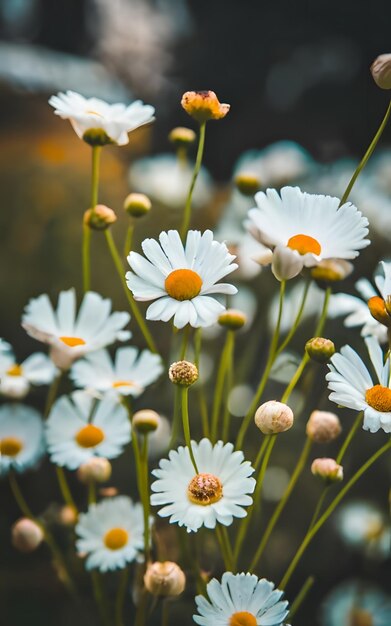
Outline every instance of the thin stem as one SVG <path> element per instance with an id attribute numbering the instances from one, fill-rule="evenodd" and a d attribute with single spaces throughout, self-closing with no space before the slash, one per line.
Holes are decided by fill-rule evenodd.
<path id="1" fill-rule="evenodd" d="M 197 178 L 201 167 L 204 149 L 205 141 L 206 122 L 200 123 L 199 139 L 196 160 L 190 185 L 185 204 L 182 224 L 180 230 L 180 235 L 183 242 L 186 237 L 189 228 L 191 216 L 192 197 Z"/>
<path id="2" fill-rule="evenodd" d="M 180 360 L 184 360 L 186 356 L 188 346 L 190 331 L 190 326 L 188 323 L 183 330 L 182 343 L 180 353 Z"/>
<path id="3" fill-rule="evenodd" d="M 134 225 L 132 222 L 128 227 L 125 240 L 124 247 L 124 258 L 126 259 L 130 252 L 132 247 L 132 243 L 134 231 Z"/>
<path id="4" fill-rule="evenodd" d="M 224 562 L 225 568 L 228 571 L 232 571 L 233 567 L 229 550 L 226 541 L 226 539 L 222 531 L 222 528 L 218 525 L 216 525 L 216 534 L 220 547 Z"/>
<path id="5" fill-rule="evenodd" d="M 312 528 L 308 531 L 295 555 L 278 587 L 279 589 L 284 590 L 291 577 L 295 570 L 297 565 L 309 544 L 333 512 L 343 498 L 356 483 L 359 479 L 376 461 L 384 453 L 391 449 L 391 438 L 386 444 L 371 456 L 353 476 L 337 495 L 327 508 L 326 510 Z"/>
<path id="6" fill-rule="evenodd" d="M 192 448 L 191 441 L 190 428 L 188 408 L 188 387 L 181 387 L 181 397 L 182 417 L 183 429 L 186 446 L 188 447 L 191 460 L 196 473 L 197 474 L 199 473 Z"/>
<path id="7" fill-rule="evenodd" d="M 98 570 L 91 570 L 91 576 L 95 600 L 100 614 L 102 624 L 105 626 L 111 626 L 111 621 L 108 610 L 107 601 L 105 596 L 102 578 Z"/>
<path id="8" fill-rule="evenodd" d="M 336 462 L 340 464 L 353 438 L 362 422 L 363 414 L 361 410 L 357 415 L 354 421 L 352 426 L 347 435 L 336 458 Z"/>
<path id="9" fill-rule="evenodd" d="M 312 576 L 309 576 L 306 580 L 291 606 L 288 617 L 290 621 L 296 614 L 299 609 L 306 598 L 314 583 L 316 579 Z"/>
<path id="10" fill-rule="evenodd" d="M 222 441 L 226 441 L 229 439 L 230 427 L 230 418 L 231 414 L 229 408 L 229 399 L 231 391 L 233 386 L 234 376 L 234 347 L 235 335 L 233 338 L 233 345 L 228 356 L 227 370 L 226 374 L 225 397 L 223 404 L 224 409 L 223 414 Z"/>
<path id="11" fill-rule="evenodd" d="M 290 342 L 294 335 L 300 323 L 304 310 L 308 295 L 309 290 L 311 283 L 311 277 L 309 277 L 306 282 L 304 289 L 302 298 L 300 306 L 293 324 L 285 339 L 280 345 L 276 351 L 276 357 L 285 349 Z"/>
<path id="12" fill-rule="evenodd" d="M 216 440 L 218 431 L 218 426 L 220 410 L 223 396 L 224 386 L 229 365 L 232 359 L 232 355 L 234 344 L 234 331 L 228 329 L 224 346 L 221 355 L 217 376 L 214 395 L 211 423 L 211 439 L 213 443 Z"/>
<path id="13" fill-rule="evenodd" d="M 143 434 L 143 442 L 140 459 L 140 468 L 142 472 L 143 498 L 144 524 L 144 546 L 145 564 L 147 565 L 150 559 L 150 527 L 149 523 L 150 517 L 149 482 L 148 461 L 148 434 Z"/>
<path id="14" fill-rule="evenodd" d="M 172 425 L 170 442 L 169 443 L 169 449 L 173 448 L 177 440 L 179 428 L 180 418 L 181 394 L 181 390 L 179 386 L 175 386 L 174 395 L 174 405 Z"/>
<path id="15" fill-rule="evenodd" d="M 62 379 L 63 372 L 60 372 L 54 379 L 49 387 L 45 404 L 45 407 L 43 415 L 45 419 L 48 417 L 49 413 L 57 395 L 61 379 Z"/>
<path id="16" fill-rule="evenodd" d="M 82 259 L 83 263 L 83 287 L 84 293 L 90 289 L 91 280 L 90 259 L 91 235 L 91 229 L 87 224 L 83 224 L 83 231 Z M 99 179 L 99 170 L 101 150 L 101 146 L 92 146 L 91 177 L 91 192 L 90 209 L 94 210 L 98 201 Z"/>
<path id="17" fill-rule="evenodd" d="M 199 406 L 201 416 L 203 436 L 210 438 L 209 420 L 208 417 L 208 409 L 204 390 L 204 386 L 202 380 L 198 380 L 196 391 L 198 396 Z M 194 338 L 194 363 L 199 370 L 200 359 L 201 355 L 202 341 L 202 327 L 195 329 Z"/>
<path id="18" fill-rule="evenodd" d="M 261 445 L 254 463 L 253 464 L 254 469 L 257 471 L 264 455 L 266 449 L 269 443 L 269 439 L 266 435 L 263 440 Z"/>
<path id="19" fill-rule="evenodd" d="M 115 604 L 115 626 L 124 626 L 123 615 L 123 610 L 126 593 L 128 582 L 129 574 L 129 570 L 130 569 L 126 568 L 121 571 L 117 594 Z"/>
<path id="20" fill-rule="evenodd" d="M 72 507 L 77 513 L 78 509 L 74 500 L 63 468 L 59 466 L 56 466 L 56 473 L 60 489 L 64 500 L 67 505 Z"/>
<path id="21" fill-rule="evenodd" d="M 135 319 L 146 342 L 152 353 L 157 353 L 157 349 L 151 334 L 145 323 L 144 319 L 130 291 L 127 286 L 125 276 L 125 271 L 114 240 L 109 229 L 104 230 L 106 241 L 123 288 L 125 295 Z"/>
<path id="22" fill-rule="evenodd" d="M 165 598 L 162 603 L 162 609 L 161 626 L 169 626 L 169 609 L 170 605 L 168 600 L 169 599 Z"/>

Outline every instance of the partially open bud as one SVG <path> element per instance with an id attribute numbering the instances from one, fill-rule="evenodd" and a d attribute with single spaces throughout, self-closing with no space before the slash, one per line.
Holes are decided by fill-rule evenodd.
<path id="1" fill-rule="evenodd" d="M 144 578 L 144 583 L 146 588 L 151 594 L 159 596 L 178 596 L 184 591 L 186 583 L 186 578 L 184 572 L 176 563 L 168 561 L 163 562 L 155 562 L 148 565 Z"/>
<path id="2" fill-rule="evenodd" d="M 256 411 L 254 419 L 256 425 L 265 435 L 275 434 L 287 431 L 293 426 L 294 418 L 293 412 L 289 406 L 283 403 L 276 401 L 269 401 L 262 404 Z"/>
<path id="3" fill-rule="evenodd" d="M 335 347 L 334 343 L 330 340 L 325 338 L 320 337 L 316 337 L 308 340 L 305 345 L 305 349 L 309 357 L 319 363 L 327 363 L 332 356 L 335 352 Z"/>
<path id="4" fill-rule="evenodd" d="M 160 417 L 158 413 L 152 410 L 145 409 L 135 412 L 132 419 L 132 426 L 139 432 L 145 434 L 154 431 L 158 428 L 160 421 Z"/>
<path id="5" fill-rule="evenodd" d="M 247 316 L 242 312 L 238 310 L 233 309 L 229 309 L 224 312 L 218 317 L 218 322 L 221 326 L 229 328 L 231 330 L 237 330 L 243 327 L 247 320 Z"/>
<path id="6" fill-rule="evenodd" d="M 384 54 L 378 56 L 372 64 L 370 68 L 371 73 L 374 80 L 377 85 L 382 89 L 388 90 L 391 89 L 391 54 L 390 53 Z"/>
<path id="7" fill-rule="evenodd" d="M 343 259 L 328 259 L 322 261 L 316 266 L 311 269 L 311 275 L 313 279 L 321 283 L 326 283 L 341 281 L 351 274 L 353 270 L 353 264 Z"/>
<path id="8" fill-rule="evenodd" d="M 261 182 L 259 178 L 256 174 L 249 172 L 242 172 L 235 177 L 235 184 L 237 188 L 243 195 L 248 196 L 253 196 L 256 192 L 260 190 L 261 186 Z"/>
<path id="9" fill-rule="evenodd" d="M 272 259 L 272 271 L 274 275 L 279 281 L 292 279 L 300 273 L 303 268 L 302 256 L 288 247 L 279 245 L 274 248 Z"/>
<path id="10" fill-rule="evenodd" d="M 108 207 L 99 203 L 94 209 L 88 209 L 84 214 L 83 220 L 85 225 L 89 226 L 91 229 L 100 231 L 105 230 L 117 221 L 117 217 L 114 211 Z"/>
<path id="11" fill-rule="evenodd" d="M 103 483 L 110 479 L 112 469 L 111 464 L 106 458 L 100 457 L 92 457 L 80 466 L 77 472 L 77 476 L 81 482 L 87 484 L 91 482 Z"/>
<path id="12" fill-rule="evenodd" d="M 386 302 L 379 296 L 372 296 L 368 301 L 368 307 L 371 314 L 374 319 L 383 325 L 389 328 L 391 327 L 391 317 L 387 311 Z"/>
<path id="13" fill-rule="evenodd" d="M 145 215 L 151 210 L 152 204 L 149 198 L 145 194 L 139 193 L 131 193 L 125 198 L 124 205 L 124 210 L 132 217 L 139 218 Z"/>
<path id="14" fill-rule="evenodd" d="M 203 123 L 212 119 L 216 120 L 224 118 L 230 110 L 230 105 L 226 104 L 220 103 L 216 95 L 213 91 L 188 91 L 182 96 L 181 105 L 189 115 L 200 123 Z"/>
<path id="15" fill-rule="evenodd" d="M 32 552 L 42 543 L 44 536 L 42 528 L 35 522 L 27 518 L 20 518 L 13 526 L 11 531 L 12 535 L 12 545 L 18 550 L 22 552 Z"/>
<path id="16" fill-rule="evenodd" d="M 184 360 L 175 362 L 170 366 L 169 371 L 169 377 L 172 383 L 182 386 L 186 387 L 190 386 L 196 382 L 198 378 L 198 370 L 195 364 Z"/>
<path id="17" fill-rule="evenodd" d="M 311 414 L 306 426 L 306 434 L 311 440 L 317 443 L 329 443 L 338 437 L 342 430 L 339 418 L 336 414 L 330 412 L 315 410 Z"/>
<path id="18" fill-rule="evenodd" d="M 196 139 L 197 135 L 193 130 L 185 127 L 176 127 L 170 131 L 169 136 L 168 134 L 169 141 L 173 144 L 178 148 L 185 148 L 194 143 Z"/>
<path id="19" fill-rule="evenodd" d="M 314 476 L 317 476 L 328 482 L 338 482 L 343 480 L 343 467 L 337 463 L 334 459 L 330 458 L 318 458 L 313 461 L 311 467 L 311 471 Z"/>

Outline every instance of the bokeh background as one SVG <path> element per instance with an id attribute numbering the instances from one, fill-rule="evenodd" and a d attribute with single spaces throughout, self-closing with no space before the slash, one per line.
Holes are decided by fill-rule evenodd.
<path id="1" fill-rule="evenodd" d="M 157 166 L 174 169 L 175 155 L 166 135 L 174 125 L 193 125 L 179 105 L 181 94 L 188 89 L 213 89 L 232 109 L 225 121 L 208 125 L 204 180 L 200 186 L 194 223 L 200 227 L 212 227 L 225 236 L 251 204 L 233 191 L 232 176 L 239 157 L 247 150 L 263 151 L 277 141 L 292 141 L 305 167 L 290 172 L 284 150 L 262 182 L 279 187 L 285 182 L 299 183 L 308 190 L 341 195 L 358 158 L 363 154 L 386 109 L 388 96 L 374 85 L 368 68 L 379 53 L 389 52 L 391 8 L 388 0 L 378 2 L 285 0 L 227 0 L 223 2 L 172 0 L 0 0 L 0 177 L 1 199 L 0 228 L 0 333 L 23 359 L 38 346 L 20 329 L 20 316 L 27 299 L 45 291 L 55 296 L 61 288 L 81 287 L 80 254 L 81 236 L 80 221 L 89 199 L 90 151 L 63 122 L 54 116 L 46 101 L 53 92 L 70 89 L 116 102 L 140 98 L 156 107 L 156 123 L 133 134 L 129 145 L 123 148 L 104 148 L 100 200 L 118 212 L 119 221 L 113 232 L 119 243 L 128 218 L 122 211 L 123 198 L 132 190 L 149 192 L 155 202 L 153 212 L 137 229 L 135 242 L 179 223 L 182 198 L 177 174 L 157 177 L 150 156 L 163 155 Z M 0 485 L 0 624 L 5 626 L 89 624 L 97 623 L 89 616 L 88 581 L 83 579 L 86 615 L 74 610 L 54 577 L 45 548 L 26 558 L 10 547 L 10 525 L 19 515 L 6 484 Z M 313 573 L 317 583 L 294 624 L 305 626 L 321 623 L 321 606 L 328 593 L 340 582 L 355 576 L 389 590 L 390 558 L 369 557 L 346 546 L 331 523 L 307 553 L 288 592 L 293 598 L 305 576 Z M 391 129 L 386 129 L 378 155 L 352 198 L 371 220 L 372 247 L 359 257 L 354 276 L 342 288 L 353 293 L 354 280 L 360 275 L 371 276 L 379 259 L 389 256 L 391 232 Z M 251 275 L 244 289 L 255 317 L 238 350 L 238 383 L 255 384 L 265 356 L 269 310 L 277 286 L 266 271 L 259 276 Z M 299 485 L 275 534 L 259 573 L 278 581 L 302 535 L 302 529 L 321 487 L 308 474 Z M 268 488 L 265 493 L 264 512 L 267 517 L 301 446 L 305 415 L 316 406 L 328 407 L 321 367 L 318 376 L 307 382 L 305 401 L 299 394 L 295 401 L 304 410 L 303 424 L 277 446 Z M 121 292 L 113 280 L 112 264 L 100 236 L 94 237 L 93 281 L 100 292 L 113 298 L 117 310 L 126 307 Z M 49 501 L 61 502 L 49 465 L 22 478 L 23 487 L 37 512 L 44 511 Z M 387 515 L 389 464 L 385 461 L 362 482 L 359 491 Z M 359 434 L 350 462 L 354 468 L 382 443 L 385 435 Z M 142 401 L 170 416 L 171 398 L 164 382 Z M 126 461 L 115 462 L 113 482 L 125 492 L 135 492 Z M 359 345 L 358 334 L 345 330 L 340 323 L 330 323 L 328 330 L 338 346 L 347 341 Z M 173 611 L 173 623 L 191 624 L 192 599 L 184 596 Z M 211 337 L 206 347 L 209 364 L 221 348 L 222 336 Z M 155 324 L 160 347 L 167 349 L 163 325 Z M 238 404 L 245 407 L 247 386 L 237 391 Z M 206 565 L 219 567 L 218 556 L 209 551 Z M 293 348 L 299 353 L 304 339 L 311 334 L 311 325 L 305 336 L 299 336 Z M 30 401 L 38 407 L 45 395 L 39 389 Z M 84 496 L 81 486 L 70 477 L 81 502 Z M 267 392 L 271 398 L 281 391 L 276 382 Z M 344 411 L 346 429 L 350 418 Z M 135 343 L 142 341 L 135 330 Z"/>

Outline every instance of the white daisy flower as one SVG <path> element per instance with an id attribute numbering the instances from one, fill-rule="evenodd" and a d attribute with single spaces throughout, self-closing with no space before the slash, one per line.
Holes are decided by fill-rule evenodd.
<path id="1" fill-rule="evenodd" d="M 279 280 L 295 277 L 305 267 L 312 267 L 327 259 L 352 259 L 358 256 L 360 250 L 371 243 L 365 237 L 368 233 L 368 221 L 350 202 L 339 207 L 340 200 L 334 197 L 308 194 L 303 192 L 297 187 L 282 187 L 280 194 L 272 188 L 254 195 L 258 207 L 249 210 L 247 226 L 252 235 L 269 249 L 273 272 Z"/>
<path id="2" fill-rule="evenodd" d="M 132 271 L 126 274 L 127 283 L 136 300 L 145 301 L 157 300 L 149 306 L 146 316 L 148 320 L 157 320 L 168 321 L 174 316 L 174 325 L 178 328 L 182 328 L 188 323 L 194 327 L 207 326 L 213 324 L 225 307 L 210 295 L 215 294 L 235 294 L 238 290 L 231 284 L 216 282 L 239 267 L 233 261 L 235 257 L 229 253 L 225 244 L 214 241 L 212 231 L 208 230 L 202 234 L 198 231 L 188 231 L 185 247 L 177 231 L 172 230 L 160 233 L 159 242 L 153 239 L 145 239 L 141 245 L 146 258 L 132 251 L 127 258 Z"/>
<path id="3" fill-rule="evenodd" d="M 22 472 L 31 467 L 35 466 L 44 453 L 43 423 L 40 414 L 32 408 L 21 404 L 6 404 L 0 407 L 0 475 L 5 475 L 11 470 Z"/>
<path id="4" fill-rule="evenodd" d="M 330 400 L 341 406 L 364 412 L 363 428 L 373 433 L 382 428 L 387 433 L 391 432 L 391 400 L 390 377 L 390 362 L 388 358 L 384 365 L 383 352 L 375 337 L 367 337 L 365 341 L 375 374 L 375 382 L 359 355 L 349 346 L 342 347 L 339 353 L 334 354 L 329 365 L 330 372 L 326 376 L 329 388 L 332 392 L 329 396 Z"/>
<path id="5" fill-rule="evenodd" d="M 12 346 L 7 342 L 4 339 L 0 338 L 0 354 L 6 353 L 8 352 L 12 352 Z"/>
<path id="6" fill-rule="evenodd" d="M 96 141 L 98 146 L 113 142 L 118 145 L 124 145 L 128 143 L 128 133 L 143 125 L 153 121 L 155 109 L 149 105 L 144 105 L 142 101 L 138 100 L 127 106 L 121 103 L 115 104 L 109 104 L 99 98 L 86 98 L 72 90 L 51 97 L 48 102 L 55 109 L 54 113 L 64 119 L 69 119 L 72 126 L 79 138 L 85 139 L 89 143 Z"/>
<path id="7" fill-rule="evenodd" d="M 62 369 L 68 369 L 72 362 L 88 353 L 102 348 L 118 340 L 125 341 L 131 336 L 130 332 L 121 329 L 131 320 L 128 312 L 117 312 L 111 313 L 111 300 L 102 298 L 99 294 L 91 291 L 85 294 L 77 316 L 76 315 L 76 299 L 74 288 L 59 293 L 57 309 L 54 311 L 48 295 L 44 294 L 31 300 L 26 307 L 22 319 L 22 325 L 29 335 L 40 341 L 50 345 L 51 351 L 50 355 L 55 364 Z"/>
<path id="8" fill-rule="evenodd" d="M 50 384 L 58 372 L 50 359 L 44 353 L 36 353 L 30 356 L 21 363 L 17 361 L 10 345 L 8 351 L 0 351 L 0 394 L 15 399 L 22 399 L 27 395 L 30 389 L 31 385 L 43 385 Z"/>
<path id="9" fill-rule="evenodd" d="M 198 614 L 193 616 L 194 621 L 201 626 L 282 626 L 285 618 L 288 614 L 288 602 L 281 599 L 284 592 L 276 589 L 273 583 L 264 578 L 260 579 L 254 574 L 246 573 L 234 574 L 230 572 L 225 572 L 222 577 L 221 583 L 215 578 L 210 581 L 206 588 L 209 600 L 200 595 L 195 598 Z"/>
<path id="10" fill-rule="evenodd" d="M 122 452 L 125 446 L 131 439 L 131 429 L 126 409 L 116 401 L 115 397 L 106 396 L 100 401 L 95 400 L 87 393 L 78 391 L 69 396 L 62 396 L 54 404 L 46 424 L 46 436 L 48 451 L 52 462 L 60 466 L 64 466 L 72 470 L 76 469 L 90 458 L 96 456 L 110 459 L 118 457 Z"/>
<path id="11" fill-rule="evenodd" d="M 80 360 L 71 367 L 70 376 L 76 386 L 95 390 L 102 393 L 111 392 L 119 396 L 130 395 L 134 397 L 141 395 L 147 386 L 157 380 L 163 370 L 161 357 L 146 350 L 140 352 L 136 347 L 123 347 L 116 350 L 114 364 L 107 350 L 100 350 L 90 354 L 84 359 Z"/>
<path id="12" fill-rule="evenodd" d="M 344 504 L 337 513 L 335 519 L 335 523 L 338 531 L 344 542 L 355 549 L 367 551 L 371 555 L 388 558 L 390 554 L 391 542 L 391 526 L 388 518 L 375 504 L 365 501 L 355 501 Z"/>
<path id="13" fill-rule="evenodd" d="M 344 582 L 330 592 L 324 602 L 321 620 L 321 626 L 389 626 L 391 622 L 391 596 L 385 593 L 380 588 L 369 585 L 362 581 L 357 580 Z"/>
<path id="14" fill-rule="evenodd" d="M 162 517 L 170 517 L 170 522 L 186 527 L 188 532 L 197 531 L 200 527 L 215 528 L 217 522 L 227 526 L 232 524 L 234 517 L 244 518 L 247 513 L 243 507 L 252 505 L 252 497 L 248 495 L 254 491 L 256 480 L 250 477 L 254 470 L 241 451 L 234 451 L 233 444 L 220 441 L 213 446 L 209 440 L 205 438 L 198 443 L 192 442 L 192 449 L 199 473 L 195 472 L 187 447 L 179 447 L 177 451 L 171 450 L 168 459 L 162 459 L 158 468 L 151 473 L 158 479 L 150 485 L 152 490 L 151 503 L 154 507 L 164 505 L 157 513 Z"/>
<path id="15" fill-rule="evenodd" d="M 91 504 L 86 514 L 80 514 L 75 530 L 78 537 L 76 547 L 79 552 L 87 554 L 86 565 L 86 570 L 98 569 L 102 572 L 125 568 L 127 564 L 135 560 L 142 560 L 142 552 L 144 545 L 144 531 L 143 510 L 140 503 L 134 504 L 130 498 L 125 496 L 119 496 L 103 500 L 97 504 Z"/>

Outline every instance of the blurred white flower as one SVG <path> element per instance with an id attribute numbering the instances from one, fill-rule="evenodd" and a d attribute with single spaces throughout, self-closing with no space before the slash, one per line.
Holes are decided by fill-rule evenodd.
<path id="1" fill-rule="evenodd" d="M 379 588 L 360 580 L 344 582 L 335 588 L 326 596 L 323 604 L 321 618 L 321 626 L 389 626 L 391 623 L 391 596 L 386 594 Z"/>
<path id="2" fill-rule="evenodd" d="M 148 454 L 150 458 L 154 460 L 161 457 L 164 454 L 166 454 L 169 444 L 171 437 L 171 425 L 167 417 L 160 415 L 160 418 L 157 429 L 148 435 Z"/>
<path id="3" fill-rule="evenodd" d="M 22 399 L 27 395 L 32 385 L 46 385 L 52 382 L 57 373 L 57 369 L 47 355 L 43 353 L 36 353 L 31 355 L 21 363 L 18 363 L 10 346 L 8 351 L 0 351 L 0 394 L 15 399 Z"/>
<path id="4" fill-rule="evenodd" d="M 43 432 L 43 422 L 39 413 L 31 407 L 20 404 L 5 404 L 0 407 L 0 475 L 6 475 L 11 469 L 21 473 L 30 468 L 35 466 L 43 455 L 45 450 Z"/>
<path id="5" fill-rule="evenodd" d="M 366 501 L 354 501 L 344 504 L 337 512 L 335 519 L 335 525 L 339 534 L 345 542 L 353 548 L 367 552 L 372 555 L 388 558 L 391 552 L 391 525 L 387 516 L 375 505 Z"/>

